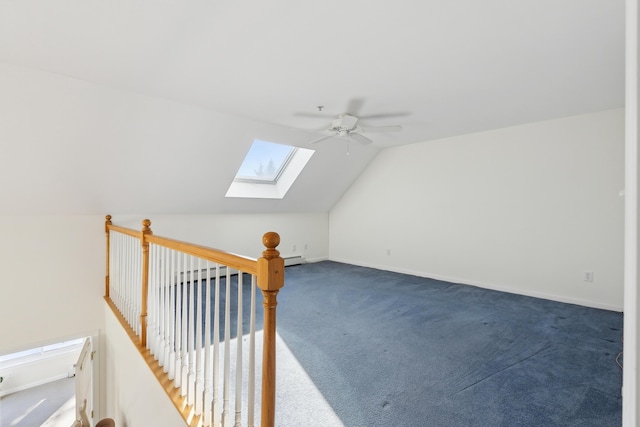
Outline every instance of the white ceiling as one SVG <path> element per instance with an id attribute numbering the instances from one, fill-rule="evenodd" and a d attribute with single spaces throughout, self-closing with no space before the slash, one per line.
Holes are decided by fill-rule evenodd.
<path id="1" fill-rule="evenodd" d="M 41 0 L 0 0 L 0 88 L 6 91 L 0 102 L 0 141 L 3 156 L 0 195 L 21 208 L 2 206 L 0 213 L 103 213 L 107 210 L 136 212 L 197 213 L 248 211 L 328 211 L 380 148 L 624 106 L 624 0 L 584 0 L 332 1 L 297 1 Z M 354 97 L 364 101 L 360 114 L 408 113 L 402 116 L 368 121 L 370 125 L 402 124 L 403 132 L 371 135 L 374 146 L 354 148 L 347 161 L 343 144 L 334 140 L 322 142 L 299 187 L 280 202 L 224 200 L 224 192 L 252 138 L 261 137 L 302 146 L 318 136 L 308 130 L 328 126 L 330 120 L 310 119 L 295 113 L 313 113 L 320 104 L 331 114 L 340 114 Z M 149 129 L 135 129 L 135 119 L 120 116 L 134 103 L 151 121 L 177 114 L 183 122 L 203 132 L 184 135 L 184 128 L 175 132 L 197 168 L 223 170 L 188 177 L 206 182 L 221 182 L 207 194 L 199 190 L 178 195 L 178 190 L 193 186 L 188 181 L 174 182 L 145 164 L 142 169 L 163 184 L 164 194 L 153 184 L 133 184 L 141 172 L 140 161 L 112 159 L 121 170 L 114 182 L 150 193 L 146 204 L 119 196 L 105 182 L 110 169 L 98 165 L 81 170 L 87 185 L 79 202 L 66 189 L 75 179 L 60 172 L 103 157 L 108 147 L 90 144 L 107 132 L 115 132 L 108 148 L 127 153 L 136 144 L 162 166 L 182 157 L 164 145 L 176 144 L 176 138 L 146 134 Z M 30 198 L 51 197 L 51 188 L 32 182 L 28 188 L 15 185 L 15 178 L 25 167 L 40 175 L 31 181 L 59 179 L 58 191 L 67 205 L 47 208 Z M 220 149 L 232 155 L 223 168 L 198 163 L 198 149 L 216 156 Z M 75 91 L 96 100 L 62 109 L 57 103 Z M 86 153 L 56 150 L 58 145 L 72 144 L 82 138 Z M 34 169 L 32 152 L 44 146 L 52 152 Z M 76 122 L 84 132 L 49 130 Z M 162 201 L 164 195 L 177 197 L 184 205 L 181 209 Z M 52 122 L 36 136 L 30 128 L 48 120 Z M 118 123 L 118 131 L 104 123 Z M 52 113 L 57 120 L 43 118 Z"/>

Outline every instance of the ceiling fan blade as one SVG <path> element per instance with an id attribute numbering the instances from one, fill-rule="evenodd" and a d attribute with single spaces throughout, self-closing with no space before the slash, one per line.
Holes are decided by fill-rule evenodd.
<path id="1" fill-rule="evenodd" d="M 354 116 L 358 116 L 358 114 L 362 107 L 364 103 L 364 98 L 352 98 L 349 102 L 346 109 L 345 113 Z"/>
<path id="2" fill-rule="evenodd" d="M 402 130 L 402 126 L 396 125 L 392 126 L 379 126 L 367 127 L 363 127 L 359 128 L 363 131 L 368 132 L 387 132 L 400 131 Z"/>
<path id="3" fill-rule="evenodd" d="M 385 118 L 398 117 L 402 117 L 410 115 L 412 113 L 406 112 L 393 112 L 391 113 L 386 113 L 372 114 L 360 116 L 358 117 L 362 120 L 373 119 Z"/>
<path id="4" fill-rule="evenodd" d="M 331 138 L 335 136 L 335 134 L 329 134 L 331 135 L 326 135 L 316 139 L 309 142 L 309 144 L 314 144 L 325 140 Z"/>
<path id="5" fill-rule="evenodd" d="M 335 114 L 331 114 L 316 112 L 296 112 L 295 111 L 294 116 L 303 117 L 326 119 L 331 119 L 336 117 L 336 115 Z"/>
<path id="6" fill-rule="evenodd" d="M 358 133 L 350 133 L 349 136 L 358 142 L 362 143 L 363 144 L 369 144 L 373 142 L 372 140 Z"/>

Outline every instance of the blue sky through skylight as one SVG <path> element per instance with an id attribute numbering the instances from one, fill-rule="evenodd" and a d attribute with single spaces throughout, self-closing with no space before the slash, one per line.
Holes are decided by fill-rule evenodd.
<path id="1" fill-rule="evenodd" d="M 252 145 L 238 171 L 236 178 L 245 179 L 271 181 L 276 181 L 278 176 L 288 160 L 294 148 L 292 146 L 277 144 L 259 140 L 254 140 Z"/>

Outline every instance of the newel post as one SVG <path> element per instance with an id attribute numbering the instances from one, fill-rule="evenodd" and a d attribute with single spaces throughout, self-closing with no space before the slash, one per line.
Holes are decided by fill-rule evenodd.
<path id="1" fill-rule="evenodd" d="M 280 253 L 276 248 L 280 242 L 280 236 L 274 232 L 268 232 L 263 237 L 263 243 L 266 249 L 257 261 L 258 277 L 258 285 L 263 295 L 264 317 L 262 391 L 261 427 L 273 427 L 275 420 L 275 395 L 276 373 L 276 317 L 277 295 L 284 284 L 284 260 L 280 257 Z"/>
<path id="2" fill-rule="evenodd" d="M 153 233 L 150 228 L 151 222 L 149 219 L 145 219 L 141 222 L 143 227 L 141 231 L 140 238 L 142 249 L 142 271 L 141 294 L 141 308 L 140 317 L 141 331 L 140 338 L 142 347 L 146 347 L 147 343 L 147 313 L 149 270 L 149 243 L 145 237 Z"/>
<path id="3" fill-rule="evenodd" d="M 106 249 L 106 264 L 105 287 L 105 297 L 108 298 L 110 297 L 110 233 L 109 226 L 112 225 L 111 215 L 106 215 L 105 220 Z"/>

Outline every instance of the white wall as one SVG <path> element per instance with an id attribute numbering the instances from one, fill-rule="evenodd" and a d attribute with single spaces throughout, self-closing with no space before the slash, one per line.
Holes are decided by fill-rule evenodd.
<path id="1" fill-rule="evenodd" d="M 103 328 L 102 297 L 104 290 L 104 234 L 103 219 L 98 216 L 0 216 L 0 300 L 2 304 L 0 312 L 0 354 L 36 347 L 69 339 L 87 336 Z"/>
<path id="2" fill-rule="evenodd" d="M 623 198 L 619 194 L 624 185 L 624 110 L 613 110 L 393 148 L 383 150 L 330 212 L 330 259 L 398 271 L 593 306 L 621 310 L 623 301 Z M 582 280 L 585 271 L 593 272 L 594 281 L 590 283 Z"/>
<path id="3" fill-rule="evenodd" d="M 640 110 L 639 106 L 640 96 L 640 27 L 640 9 L 638 0 L 627 0 L 625 4 L 626 8 L 625 33 L 625 178 L 627 196 L 625 202 L 625 209 L 624 316 L 624 340 L 622 404 L 622 423 L 624 427 L 637 426 L 639 421 L 638 408 L 638 396 L 640 396 L 640 372 L 638 368 L 640 351 L 640 320 L 639 316 L 640 294 L 638 290 L 640 271 L 639 249 L 640 245 L 640 198 L 638 192 L 640 181 L 639 167 L 640 163 Z"/>
<path id="4" fill-rule="evenodd" d="M 172 427 L 186 425 L 177 410 L 173 405 L 137 349 L 109 307 L 105 302 L 103 306 L 106 323 L 106 354 L 106 385 L 107 399 L 105 417 L 114 418 L 116 426 L 123 427 L 147 426 L 162 427 Z"/>

